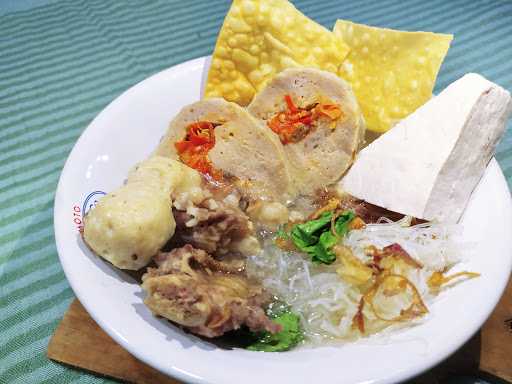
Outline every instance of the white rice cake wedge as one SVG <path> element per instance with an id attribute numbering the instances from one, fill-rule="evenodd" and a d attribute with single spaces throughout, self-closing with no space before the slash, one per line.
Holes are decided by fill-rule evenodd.
<path id="1" fill-rule="evenodd" d="M 295 193 L 282 146 L 278 139 L 270 132 L 256 119 L 243 108 L 234 103 L 226 101 L 220 98 L 212 98 L 197 102 L 183 108 L 170 124 L 168 131 L 157 148 L 155 154 L 179 159 L 174 143 L 181 140 L 186 136 L 187 126 L 194 122 L 205 121 L 220 124 L 214 128 L 215 138 L 215 144 L 208 154 L 209 159 L 215 168 L 221 170 L 226 174 L 237 177 L 237 186 L 245 196 L 251 199 L 266 199 L 275 201 L 284 202 L 293 197 Z"/>
<path id="2" fill-rule="evenodd" d="M 355 163 L 341 182 L 341 188 L 351 195 L 387 209 L 419 218 L 447 222 L 458 222 L 475 187 L 479 181 L 503 134 L 512 109 L 510 92 L 476 74 L 467 74 L 450 85 L 436 97 L 429 101 L 361 151 Z"/>
<path id="3" fill-rule="evenodd" d="M 309 195 L 337 181 L 352 163 L 359 145 L 364 135 L 364 123 L 358 104 L 350 86 L 344 81 L 331 73 L 311 68 L 286 69 L 278 75 L 259 93 L 255 97 L 248 107 L 249 111 L 264 123 L 269 133 L 279 139 L 277 134 L 272 131 L 266 124 L 278 113 L 286 109 L 284 96 L 289 94 L 296 106 L 304 108 L 309 105 L 328 100 L 340 106 L 343 116 L 334 123 L 328 119 L 319 118 L 314 129 L 299 141 L 284 144 L 284 148 L 296 187 L 300 194 Z"/>

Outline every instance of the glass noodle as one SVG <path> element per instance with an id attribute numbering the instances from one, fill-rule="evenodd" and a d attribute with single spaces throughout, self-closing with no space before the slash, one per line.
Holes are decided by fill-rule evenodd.
<path id="1" fill-rule="evenodd" d="M 278 298 L 291 306 L 292 310 L 300 316 L 305 332 L 306 340 L 314 344 L 323 343 L 329 340 L 353 340 L 361 336 L 360 331 L 352 326 L 352 321 L 357 312 L 363 293 L 359 287 L 344 281 L 336 271 L 340 266 L 339 261 L 329 265 L 312 263 L 305 254 L 283 250 L 275 246 L 273 239 L 267 238 L 262 252 L 249 258 L 247 268 L 248 274 L 262 282 L 265 288 Z M 438 271 L 446 271 L 458 262 L 469 247 L 460 241 L 460 226 L 431 223 L 427 223 L 410 226 L 411 218 L 406 217 L 396 223 L 382 217 L 377 224 L 368 224 L 363 229 L 353 230 L 344 238 L 343 244 L 351 249 L 354 256 L 367 264 L 371 259 L 364 250 L 371 245 L 381 248 L 397 242 L 408 252 L 411 257 L 423 265 L 421 269 L 410 268 L 404 276 L 414 284 L 427 306 L 435 296 L 428 287 L 427 282 L 432 273 Z M 374 318 L 368 320 L 367 333 L 373 333 L 395 324 Z M 405 306 L 398 299 L 388 301 L 398 306 Z M 416 319 L 398 325 L 413 325 Z"/>

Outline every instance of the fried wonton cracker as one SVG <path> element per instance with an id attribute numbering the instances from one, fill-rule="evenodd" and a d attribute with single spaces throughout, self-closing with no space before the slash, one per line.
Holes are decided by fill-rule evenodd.
<path id="1" fill-rule="evenodd" d="M 299 12 L 288 0 L 234 0 L 219 34 L 214 52 L 205 90 L 205 97 L 221 97 L 242 105 L 248 105 L 256 92 L 260 90 L 281 70 L 292 67 L 311 67 L 336 73 L 349 50 L 345 43 L 328 30 Z"/>
<path id="2" fill-rule="evenodd" d="M 368 129 L 377 132 L 386 132 L 398 121 L 407 116 L 430 99 L 437 75 L 443 60 L 447 53 L 453 36 L 445 34 L 438 34 L 427 32 L 409 32 L 373 27 L 338 19 L 333 32 L 342 40 L 350 46 L 350 53 L 340 68 L 339 75 L 351 84 L 364 115 Z"/>

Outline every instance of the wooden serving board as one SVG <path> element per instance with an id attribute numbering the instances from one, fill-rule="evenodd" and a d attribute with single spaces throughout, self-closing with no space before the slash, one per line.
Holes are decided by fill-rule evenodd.
<path id="1" fill-rule="evenodd" d="M 55 332 L 49 343 L 48 350 L 48 357 L 53 360 L 127 382 L 141 384 L 179 384 L 179 382 L 162 374 L 138 360 L 117 344 L 94 322 L 79 302 L 74 300 Z M 458 375 L 483 375 L 489 378 L 495 377 L 512 383 L 512 279 L 498 305 L 498 306 L 479 332 L 458 351 L 444 362 L 432 370 L 413 380 L 416 384 L 432 384 L 441 383 L 451 376 Z M 462 314 L 468 317 L 472 314 Z"/>
<path id="2" fill-rule="evenodd" d="M 70 306 L 49 342 L 47 354 L 50 359 L 87 370 L 105 376 L 118 379 L 127 382 L 141 384 L 178 384 L 181 383 L 164 375 L 135 358 L 112 339 L 98 326 L 85 310 L 79 301 L 75 299 Z"/>

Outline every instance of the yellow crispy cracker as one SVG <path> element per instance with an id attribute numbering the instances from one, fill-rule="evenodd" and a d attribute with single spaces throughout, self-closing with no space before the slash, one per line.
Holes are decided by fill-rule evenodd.
<path id="1" fill-rule="evenodd" d="M 340 76 L 351 83 L 366 120 L 368 129 L 377 132 L 385 132 L 397 122 L 411 113 L 431 98 L 434 85 L 441 64 L 448 51 L 453 35 L 437 34 L 426 32 L 408 32 L 367 26 L 338 19 L 333 32 L 350 46 L 350 53 L 340 68 Z"/>
<path id="2" fill-rule="evenodd" d="M 205 97 L 221 97 L 242 105 L 248 105 L 255 93 L 263 88 L 274 75 L 287 67 L 305 66 L 326 70 L 336 73 L 341 63 L 349 51 L 347 45 L 330 31 L 305 16 L 286 0 L 234 0 L 219 34 L 214 52 L 205 90 Z"/>

